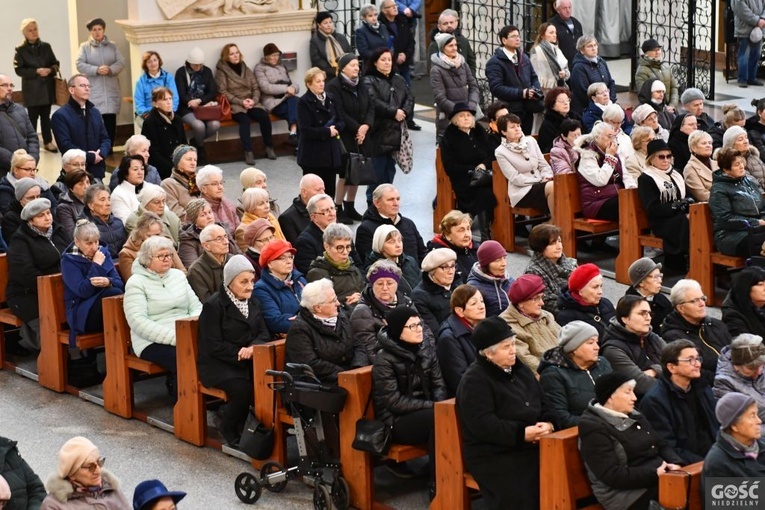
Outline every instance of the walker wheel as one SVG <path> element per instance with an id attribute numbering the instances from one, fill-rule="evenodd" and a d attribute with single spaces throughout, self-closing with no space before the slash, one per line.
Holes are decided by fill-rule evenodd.
<path id="1" fill-rule="evenodd" d="M 349 487 L 345 479 L 341 476 L 337 476 L 332 484 L 331 493 L 333 508 L 337 510 L 347 510 L 350 505 L 350 498 Z"/>
<path id="2" fill-rule="evenodd" d="M 317 483 L 314 489 L 313 502 L 314 506 L 314 510 L 332 510 L 332 500 L 330 490 L 327 486 L 321 483 L 317 479 Z"/>
<path id="3" fill-rule="evenodd" d="M 252 474 L 247 472 L 243 472 L 235 479 L 235 491 L 238 498 L 243 502 L 249 504 L 255 504 L 261 496 L 262 492 L 262 488 L 259 483 L 257 477 Z"/>
<path id="4" fill-rule="evenodd" d="M 274 461 L 269 461 L 262 465 L 260 472 L 260 484 L 265 487 L 269 491 L 275 493 L 283 492 L 287 484 L 287 480 L 271 484 L 267 481 L 267 476 L 273 473 L 284 471 L 285 468 L 279 463 Z"/>

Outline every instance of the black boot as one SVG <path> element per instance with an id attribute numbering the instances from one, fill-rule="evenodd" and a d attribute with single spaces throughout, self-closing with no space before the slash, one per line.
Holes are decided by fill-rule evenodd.
<path id="1" fill-rule="evenodd" d="M 208 165 L 207 164 L 206 151 L 203 143 L 202 145 L 197 147 L 197 152 L 198 160 L 197 162 L 198 166 Z"/>
<path id="2" fill-rule="evenodd" d="M 484 211 L 478 214 L 477 217 L 479 224 L 479 229 L 481 241 L 482 242 L 489 240 L 491 240 L 491 222 L 488 213 Z"/>
<path id="3" fill-rule="evenodd" d="M 343 204 L 336 204 L 337 214 L 337 222 L 347 225 L 353 225 L 353 220 L 347 216 L 343 208 Z"/>
<path id="4" fill-rule="evenodd" d="M 363 218 L 361 214 L 356 211 L 354 206 L 354 202 L 350 201 L 343 201 L 343 209 L 346 216 L 352 220 L 357 221 L 361 221 Z"/>

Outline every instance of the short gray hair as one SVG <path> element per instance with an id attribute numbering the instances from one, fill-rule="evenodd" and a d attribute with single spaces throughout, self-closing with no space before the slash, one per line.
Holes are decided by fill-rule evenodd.
<path id="1" fill-rule="evenodd" d="M 604 121 L 615 121 L 620 123 L 624 120 L 625 116 L 623 109 L 619 105 L 614 103 L 606 107 L 603 112 L 602 117 Z"/>
<path id="2" fill-rule="evenodd" d="M 216 223 L 211 223 L 202 229 L 199 235 L 200 243 L 206 243 L 211 241 L 214 236 L 213 232 L 219 229 L 223 230 L 224 234 L 228 235 L 226 229 Z"/>
<path id="3" fill-rule="evenodd" d="M 691 152 L 695 146 L 705 139 L 712 140 L 711 136 L 708 132 L 701 130 L 697 130 L 693 132 L 688 136 L 688 145 Z"/>
<path id="4" fill-rule="evenodd" d="M 333 282 L 327 278 L 321 278 L 321 279 L 308 283 L 303 288 L 301 296 L 300 306 L 311 310 L 316 306 L 324 304 L 325 297 L 324 294 L 327 289 L 334 289 Z"/>
<path id="5" fill-rule="evenodd" d="M 109 189 L 102 183 L 96 183 L 90 185 L 85 192 L 84 203 L 87 205 L 91 204 L 95 199 L 99 192 L 104 191 L 109 193 Z"/>
<path id="6" fill-rule="evenodd" d="M 587 96 L 591 98 L 591 97 L 595 95 L 602 89 L 604 89 L 608 90 L 608 86 L 603 82 L 595 82 L 591 84 L 590 84 L 587 89 Z"/>
<path id="7" fill-rule="evenodd" d="M 318 202 L 322 200 L 328 199 L 334 202 L 334 199 L 327 194 L 323 193 L 321 194 L 317 194 L 310 198 L 306 206 L 309 215 L 318 212 Z"/>
<path id="8" fill-rule="evenodd" d="M 444 18 L 448 17 L 448 16 L 457 18 L 459 21 L 459 15 L 457 11 L 452 9 L 444 9 L 440 14 L 438 18 L 438 22 L 442 22 Z"/>
<path id="9" fill-rule="evenodd" d="M 396 187 L 389 183 L 381 184 L 375 188 L 372 195 L 373 201 L 379 200 L 383 195 L 387 191 L 398 191 Z"/>
<path id="10" fill-rule="evenodd" d="M 400 268 L 396 264 L 391 261 L 387 259 L 379 259 L 372 264 L 368 269 L 366 275 L 368 281 L 374 273 L 379 271 L 383 271 L 390 272 L 395 274 L 401 278 L 403 274 Z"/>
<path id="11" fill-rule="evenodd" d="M 141 266 L 147 267 L 150 264 L 152 259 L 156 254 L 158 252 L 162 250 L 168 250 L 175 255 L 175 251 L 173 245 L 173 241 L 163 236 L 154 236 L 145 240 L 142 244 L 139 250 L 136 258 Z"/>
<path id="12" fill-rule="evenodd" d="M 196 183 L 199 188 L 208 184 L 210 180 L 214 177 L 223 177 L 223 173 L 221 169 L 213 165 L 207 165 L 199 169 L 196 173 Z"/>
<path id="13" fill-rule="evenodd" d="M 581 52 L 587 44 L 593 42 L 598 43 L 597 39 L 592 35 L 587 34 L 582 36 L 577 40 L 576 45 L 577 52 Z"/>
<path id="14" fill-rule="evenodd" d="M 244 211 L 250 212 L 258 205 L 264 202 L 269 202 L 269 193 L 265 189 L 259 188 L 248 188 L 241 194 L 241 201 Z"/>
<path id="15" fill-rule="evenodd" d="M 593 140 L 606 133 L 607 132 L 614 133 L 614 128 L 610 124 L 603 122 L 596 122 L 591 131 L 592 138 Z"/>
<path id="16" fill-rule="evenodd" d="M 128 138 L 125 143 L 125 155 L 133 155 L 139 146 L 144 144 L 150 147 L 151 141 L 145 136 L 141 134 L 135 134 Z"/>
<path id="17" fill-rule="evenodd" d="M 73 231 L 73 237 L 75 240 L 88 241 L 100 239 L 100 232 L 95 224 L 85 219 L 79 219 L 76 224 Z"/>
<path id="18" fill-rule="evenodd" d="M 698 290 L 703 292 L 703 289 L 698 281 L 691 279 L 681 279 L 672 287 L 669 299 L 674 308 L 683 302 L 684 302 L 688 292 L 692 290 Z"/>
<path id="19" fill-rule="evenodd" d="M 377 10 L 376 6 L 371 4 L 366 4 L 361 7 L 359 12 L 360 18 L 362 21 L 366 16 L 366 15 L 374 11 L 376 12 Z"/>
<path id="20" fill-rule="evenodd" d="M 74 149 L 70 149 L 65 152 L 62 156 L 62 164 L 67 164 L 76 158 L 82 158 L 86 161 L 87 156 L 85 151 L 76 148 Z"/>
<path id="21" fill-rule="evenodd" d="M 353 239 L 353 233 L 347 225 L 337 222 L 327 226 L 323 233 L 322 240 L 324 244 L 330 245 L 337 240 L 348 239 Z"/>

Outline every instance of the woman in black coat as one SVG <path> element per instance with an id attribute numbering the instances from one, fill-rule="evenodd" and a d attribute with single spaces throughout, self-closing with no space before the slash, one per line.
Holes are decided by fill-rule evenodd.
<path id="1" fill-rule="evenodd" d="M 0 476 L 3 476 L 10 487 L 12 498 L 4 510 L 23 510 L 39 508 L 46 495 L 45 487 L 39 477 L 22 457 L 17 447 L 17 442 L 0 436 Z"/>
<path id="2" fill-rule="evenodd" d="M 199 318 L 199 347 L 198 366 L 200 380 L 205 386 L 219 388 L 225 391 L 228 397 L 228 403 L 223 409 L 220 433 L 227 444 L 234 445 L 238 443 L 250 406 L 253 402 L 252 363 L 253 345 L 269 342 L 270 338 L 258 301 L 252 294 L 254 283 L 254 270 L 244 255 L 235 255 L 224 265 L 223 284 L 218 292 L 212 295 L 204 305 Z"/>
<path id="3" fill-rule="evenodd" d="M 579 320 L 592 325 L 598 330 L 599 340 L 603 340 L 606 327 L 610 319 L 614 316 L 615 310 L 613 304 L 602 294 L 603 278 L 598 267 L 593 264 L 589 263 L 578 267 L 569 276 L 567 288 L 562 289 L 562 294 L 558 297 L 556 321 L 561 327 L 573 321 Z"/>
<path id="4" fill-rule="evenodd" d="M 627 290 L 625 295 L 641 296 L 648 299 L 652 314 L 651 324 L 653 333 L 660 333 L 662 324 L 667 316 L 673 311 L 672 303 L 662 291 L 663 274 L 661 273 L 662 265 L 656 263 L 648 257 L 644 257 L 637 260 L 630 265 L 628 273 L 632 285 Z"/>
<path id="5" fill-rule="evenodd" d="M 544 101 L 545 111 L 543 120 L 539 130 L 538 143 L 540 150 L 544 153 L 549 153 L 552 149 L 554 140 L 561 135 L 561 125 L 564 120 L 569 119 L 573 119 L 581 122 L 581 116 L 577 113 L 571 111 L 571 93 L 569 89 L 562 87 L 556 87 L 549 91 L 545 96 Z"/>
<path id="6" fill-rule="evenodd" d="M 374 109 L 366 88 L 361 85 L 360 68 L 358 57 L 350 52 L 339 59 L 337 69 L 338 75 L 327 83 L 326 88 L 329 95 L 335 99 L 344 127 L 339 134 L 347 153 L 361 153 L 371 157 L 371 144 L 367 135 L 374 124 Z M 358 186 L 345 184 L 348 157 L 346 153 L 344 157 L 335 195 L 335 200 L 339 222 L 348 223 L 342 219 L 361 221 L 362 217 L 354 208 L 354 204 Z"/>
<path id="7" fill-rule="evenodd" d="M 308 70 L 305 75 L 305 83 L 308 90 L 298 101 L 298 130 L 300 134 L 298 144 L 297 162 L 304 174 L 312 173 L 317 175 L 323 179 L 326 194 L 331 197 L 335 196 L 335 183 L 336 175 L 342 171 L 343 166 L 341 133 L 345 126 L 334 97 L 325 91 L 326 73 L 315 67 Z"/>
<path id="8" fill-rule="evenodd" d="M 15 49 L 14 68 L 17 75 L 21 77 L 24 101 L 32 126 L 36 129 L 39 117 L 44 149 L 57 153 L 57 148 L 52 138 L 50 118 L 51 107 L 55 100 L 55 84 L 54 79 L 59 71 L 59 63 L 50 45 L 40 40 L 37 22 L 31 18 L 25 18 L 21 24 L 21 31 L 24 36 L 24 42 Z"/>
<path id="9" fill-rule="evenodd" d="M 477 481 L 486 509 L 497 510 L 511 508 L 519 510 L 539 510 L 539 440 L 555 430 L 555 413 L 543 398 L 542 389 L 533 372 L 516 358 L 514 334 L 503 318 L 491 317 L 477 324 L 471 339 L 478 352 L 478 358 L 465 372 L 458 388 L 456 398 L 457 413 L 462 429 L 462 453 L 467 469 Z"/>
<path id="10" fill-rule="evenodd" d="M 478 323 L 486 318 L 486 309 L 482 295 L 477 288 L 469 284 L 462 284 L 453 291 L 450 301 L 451 313 L 443 322 L 438 332 L 437 353 L 448 392 L 450 397 L 455 395 L 460 381 L 467 368 L 476 360 L 476 353 L 471 340 L 474 329 Z"/>
<path id="11" fill-rule="evenodd" d="M 722 320 L 727 326 L 732 339 L 743 333 L 750 333 L 765 338 L 765 269 L 757 266 L 753 266 L 745 269 L 733 277 L 730 289 L 722 305 Z"/>
<path id="12" fill-rule="evenodd" d="M 212 71 L 209 67 L 204 65 L 204 53 L 200 48 L 196 47 L 191 49 L 184 65 L 176 70 L 175 77 L 175 82 L 179 97 L 179 104 L 176 114 L 192 129 L 191 145 L 196 147 L 200 164 L 205 164 L 206 157 L 204 140 L 214 135 L 220 128 L 220 120 L 211 120 L 205 121 L 197 119 L 195 110 L 215 100 L 218 92 Z"/>
<path id="13" fill-rule="evenodd" d="M 172 158 L 173 152 L 179 145 L 186 143 L 182 118 L 172 112 L 173 100 L 172 90 L 164 87 L 157 87 L 152 92 L 152 109 L 144 121 L 141 133 L 151 142 L 149 163 L 157 169 L 162 179 L 170 177 L 174 166 Z"/>
<path id="14" fill-rule="evenodd" d="M 310 55 L 311 65 L 319 68 L 324 71 L 328 78 L 336 77 L 338 65 L 338 61 L 343 55 L 351 52 L 351 47 L 348 41 L 344 35 L 335 31 L 334 21 L 330 12 L 326 11 L 319 11 L 315 18 L 316 28 L 310 42 Z M 326 50 L 331 47 L 329 54 Z"/>
<path id="15" fill-rule="evenodd" d="M 673 155 L 673 167 L 682 173 L 690 158 L 691 154 L 688 142 L 688 138 L 691 133 L 699 128 L 696 117 L 688 113 L 681 113 L 676 116 L 671 127 L 668 141 L 668 145 Z"/>

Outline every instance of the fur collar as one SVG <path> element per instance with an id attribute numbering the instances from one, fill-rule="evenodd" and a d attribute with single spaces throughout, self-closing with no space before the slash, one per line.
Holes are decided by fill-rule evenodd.
<path id="1" fill-rule="evenodd" d="M 61 478 L 57 475 L 52 475 L 48 480 L 45 486 L 49 494 L 62 504 L 67 502 L 74 494 L 74 488 L 68 480 Z M 107 470 L 103 469 L 102 472 L 103 493 L 114 491 L 120 491 L 120 481 L 112 474 Z"/>

